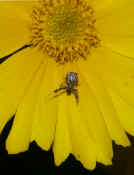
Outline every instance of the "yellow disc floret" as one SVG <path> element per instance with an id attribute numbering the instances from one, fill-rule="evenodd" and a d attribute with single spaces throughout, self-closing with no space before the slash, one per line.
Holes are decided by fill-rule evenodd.
<path id="1" fill-rule="evenodd" d="M 47 1 L 40 2 L 38 6 L 33 9 L 32 15 L 33 21 L 32 19 L 31 32 L 31 40 L 33 47 L 37 47 L 41 50 L 51 58 L 55 59 L 56 62 L 63 64 L 70 61 L 71 62 L 76 61 L 81 58 L 85 59 L 90 52 L 92 47 L 98 47 L 100 41 L 97 35 L 95 27 L 94 11 L 91 6 L 87 3 L 80 0 L 49 0 Z"/>

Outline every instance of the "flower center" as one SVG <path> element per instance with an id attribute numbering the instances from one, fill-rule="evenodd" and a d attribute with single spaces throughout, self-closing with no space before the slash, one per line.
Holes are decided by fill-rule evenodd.
<path id="1" fill-rule="evenodd" d="M 72 10 L 68 9 L 70 10 L 66 11 L 60 12 L 62 11 L 57 12 L 52 16 L 50 21 L 51 21 L 50 25 L 48 26 L 49 28 L 49 34 L 53 36 L 54 39 L 58 42 L 65 43 L 63 44 L 70 43 L 71 43 L 75 37 L 78 31 L 78 27 L 79 21 L 78 16 L 75 11 L 71 9 Z"/>
<path id="2" fill-rule="evenodd" d="M 51 58 L 55 59 L 56 62 L 63 64 L 67 62 L 71 62 L 76 61 L 80 59 L 86 59 L 90 53 L 91 49 L 99 46 L 100 41 L 97 34 L 95 27 L 94 11 L 91 6 L 87 4 L 85 0 L 49 0 L 47 1 L 43 1 L 39 2 L 38 6 L 33 9 L 32 14 L 31 37 L 31 42 L 33 46 L 39 49 L 45 54 L 46 54 Z"/>

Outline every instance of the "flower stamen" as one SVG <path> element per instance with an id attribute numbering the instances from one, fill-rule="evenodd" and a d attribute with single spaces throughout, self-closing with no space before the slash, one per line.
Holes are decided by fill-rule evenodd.
<path id="1" fill-rule="evenodd" d="M 33 21 L 31 27 L 32 34 L 31 35 L 31 42 L 33 45 L 33 47 L 38 47 L 43 53 L 48 55 L 49 57 L 54 58 L 57 63 L 63 64 L 67 62 L 72 62 L 82 58 L 85 59 L 90 53 L 91 49 L 99 46 L 100 41 L 97 34 L 95 27 L 96 20 L 94 18 L 94 11 L 91 6 L 86 3 L 82 2 L 82 0 L 61 0 L 63 1 L 57 0 L 46 1 L 40 2 L 39 6 L 34 8 L 32 13 L 32 17 Z"/>

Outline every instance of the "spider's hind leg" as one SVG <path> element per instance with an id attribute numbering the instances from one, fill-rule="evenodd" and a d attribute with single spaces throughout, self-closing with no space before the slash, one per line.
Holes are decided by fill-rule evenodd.
<path id="1" fill-rule="evenodd" d="M 73 89 L 72 92 L 74 94 L 77 104 L 79 103 L 79 99 L 78 90 L 77 89 Z"/>

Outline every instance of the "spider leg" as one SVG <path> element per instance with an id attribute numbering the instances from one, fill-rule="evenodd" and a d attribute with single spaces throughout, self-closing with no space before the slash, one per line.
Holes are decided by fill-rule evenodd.
<path id="1" fill-rule="evenodd" d="M 65 93 L 66 93 L 66 91 L 62 91 L 62 92 L 53 96 L 55 98 Z"/>
<path id="2" fill-rule="evenodd" d="M 72 89 L 72 93 L 73 93 L 76 99 L 77 105 L 79 102 L 78 90 L 76 89 Z"/>
<path id="3" fill-rule="evenodd" d="M 61 90 L 67 89 L 66 88 L 66 86 L 62 87 L 59 88 L 54 90 L 54 93 L 56 93 L 60 91 Z"/>

